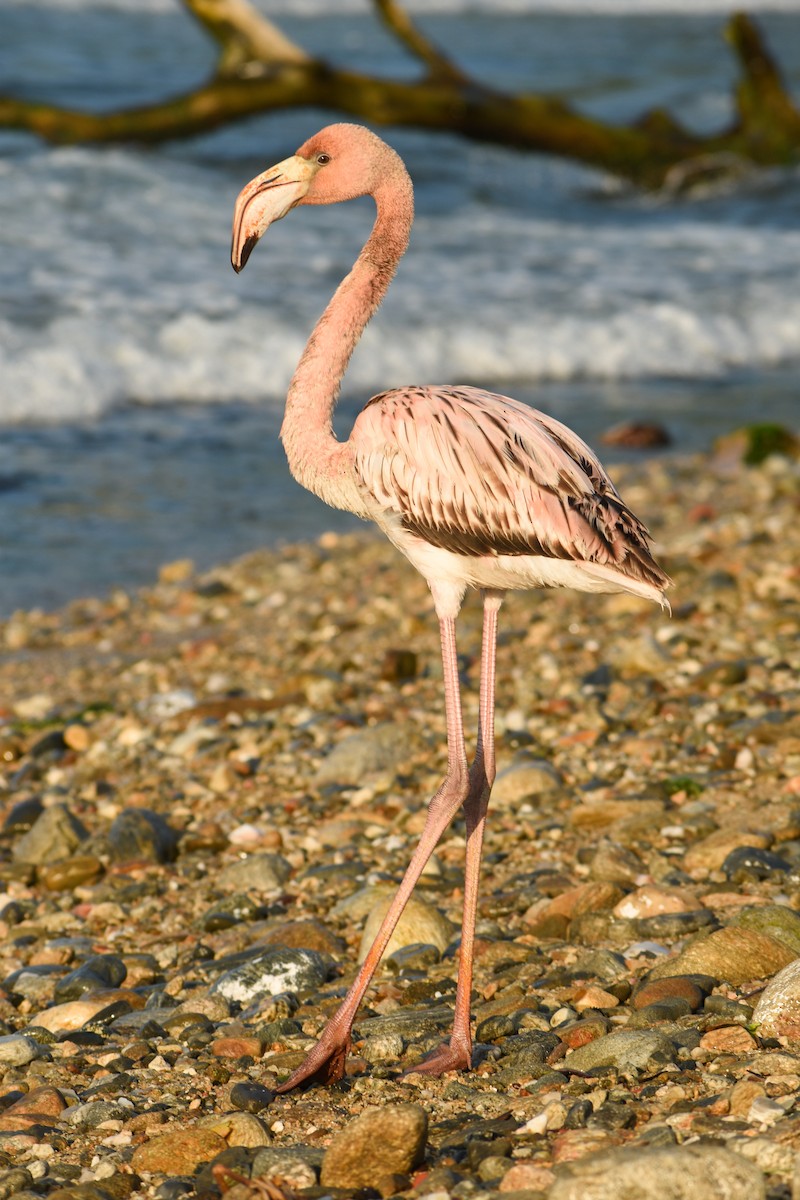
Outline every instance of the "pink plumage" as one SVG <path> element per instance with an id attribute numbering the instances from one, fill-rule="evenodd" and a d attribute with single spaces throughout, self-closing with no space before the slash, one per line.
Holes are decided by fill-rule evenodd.
<path id="1" fill-rule="evenodd" d="M 448 772 L 430 803 L 424 832 L 383 924 L 348 993 L 306 1060 L 278 1090 L 283 1092 L 310 1080 L 331 1081 L 343 1076 L 354 1017 L 406 902 L 440 837 L 460 807 L 465 813 L 467 840 L 461 953 L 452 1038 L 416 1069 L 433 1074 L 471 1066 L 470 997 L 481 846 L 495 768 L 493 735 L 497 614 L 506 590 L 540 586 L 569 587 L 592 592 L 624 591 L 666 605 L 664 591 L 670 581 L 651 556 L 647 530 L 624 503 L 591 449 L 563 424 L 512 399 L 467 386 L 413 386 L 386 392 L 368 401 L 346 442 L 336 440 L 331 422 L 342 379 L 358 339 L 383 298 L 407 245 L 413 218 L 413 190 L 407 170 L 396 152 L 363 126 L 340 124 L 324 128 L 290 157 L 252 180 L 238 196 L 234 214 L 232 264 L 238 272 L 269 225 L 297 205 L 335 203 L 367 194 L 375 199 L 377 215 L 370 237 L 314 329 L 290 385 L 281 435 L 293 476 L 328 503 L 374 521 L 427 579 L 440 623 L 448 745 Z M 467 765 L 457 667 L 455 623 L 467 587 L 482 589 L 484 614 L 479 724 L 475 760 Z"/>

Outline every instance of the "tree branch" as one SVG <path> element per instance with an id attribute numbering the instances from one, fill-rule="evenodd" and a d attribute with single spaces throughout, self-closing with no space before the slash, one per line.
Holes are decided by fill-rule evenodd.
<path id="1" fill-rule="evenodd" d="M 154 142 L 193 137 L 256 114 L 299 107 L 325 108 L 376 124 L 453 132 L 475 140 L 570 158 L 645 187 L 691 188 L 695 180 L 740 172 L 748 162 L 761 165 L 795 163 L 800 157 L 800 118 L 754 25 L 746 17 L 735 17 L 727 29 L 744 71 L 738 90 L 739 118 L 731 127 L 711 136 L 694 135 L 666 113 L 655 111 L 629 126 L 612 125 L 585 115 L 559 100 L 535 94 L 505 95 L 465 76 L 415 29 L 394 0 L 374 0 L 431 71 L 416 82 L 379 78 L 336 68 L 312 58 L 251 9 L 246 0 L 184 0 L 222 47 L 221 67 L 207 85 L 154 105 L 108 113 L 84 113 L 0 96 L 0 127 L 29 131 L 51 142 Z"/>
<path id="2" fill-rule="evenodd" d="M 217 70 L 221 74 L 245 73 L 254 64 L 307 64 L 312 61 L 311 56 L 245 0 L 184 0 L 184 4 L 210 35 L 220 45 L 221 51 Z"/>
<path id="3" fill-rule="evenodd" d="M 432 42 L 415 25 L 405 10 L 393 0 L 372 0 L 379 15 L 387 27 L 409 51 L 426 65 L 432 78 L 443 78 L 466 83 L 466 75 Z"/>

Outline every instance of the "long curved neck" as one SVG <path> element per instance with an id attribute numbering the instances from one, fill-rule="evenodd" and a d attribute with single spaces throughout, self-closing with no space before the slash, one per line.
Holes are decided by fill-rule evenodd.
<path id="1" fill-rule="evenodd" d="M 353 352 L 364 329 L 384 297 L 408 242 L 413 216 L 413 194 L 410 178 L 398 159 L 398 165 L 373 193 L 378 213 L 371 234 L 347 277 L 342 281 L 311 334 L 289 388 L 281 435 L 291 472 L 302 485 L 333 506 L 359 512 L 362 504 L 353 482 L 347 443 L 339 443 L 332 429 L 332 416 L 340 391 L 341 382 Z"/>

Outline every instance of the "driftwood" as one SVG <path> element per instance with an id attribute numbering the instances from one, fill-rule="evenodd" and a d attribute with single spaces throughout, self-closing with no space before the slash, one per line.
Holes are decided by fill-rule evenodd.
<path id="1" fill-rule="evenodd" d="M 424 68 L 415 82 L 374 77 L 336 67 L 310 55 L 244 0 L 184 0 L 184 5 L 220 47 L 214 75 L 200 87 L 156 104 L 107 113 L 86 113 L 0 95 L 0 128 L 26 130 L 54 143 L 153 143 L 196 136 L 252 115 L 297 107 L 321 107 L 377 125 L 394 125 L 455 132 L 471 139 L 570 158 L 612 173 L 641 186 L 681 189 L 700 179 L 739 172 L 749 166 L 787 165 L 800 159 L 800 113 L 787 92 L 779 70 L 753 20 L 742 14 L 732 17 L 724 31 L 741 68 L 734 99 L 735 118 L 727 128 L 706 137 L 692 132 L 664 111 L 651 111 L 630 125 L 615 125 L 591 118 L 561 100 L 533 93 L 507 94 L 470 77 L 419 29 L 395 0 L 373 0 L 377 14 Z"/>

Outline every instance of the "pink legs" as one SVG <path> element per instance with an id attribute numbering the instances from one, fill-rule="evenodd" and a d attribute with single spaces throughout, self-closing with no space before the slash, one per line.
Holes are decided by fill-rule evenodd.
<path id="1" fill-rule="evenodd" d="M 474 939 L 482 843 L 490 792 L 494 777 L 494 715 L 495 659 L 497 615 L 503 594 L 489 591 L 484 594 L 484 613 L 479 726 L 476 756 L 471 768 L 467 768 L 457 664 L 455 617 L 440 618 L 448 752 L 447 775 L 429 804 L 426 821 L 420 840 L 377 936 L 343 1002 L 300 1067 L 276 1091 L 286 1093 L 306 1081 L 335 1082 L 343 1077 L 355 1016 L 392 933 L 425 866 L 442 835 L 460 807 L 464 806 L 467 841 L 462 939 L 453 1033 L 450 1043 L 414 1069 L 434 1074 L 471 1066 L 470 1008 Z"/>

